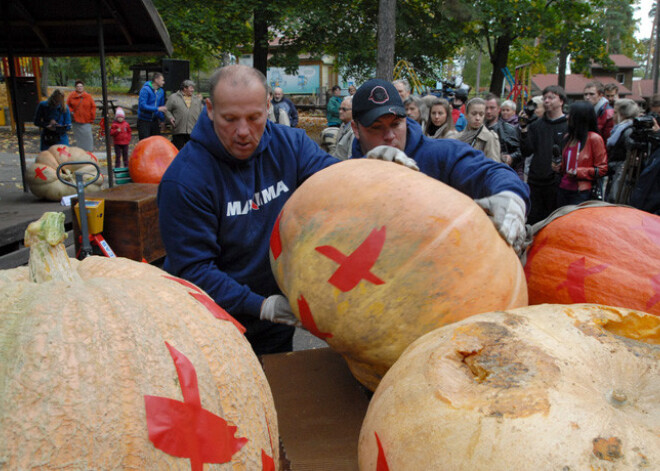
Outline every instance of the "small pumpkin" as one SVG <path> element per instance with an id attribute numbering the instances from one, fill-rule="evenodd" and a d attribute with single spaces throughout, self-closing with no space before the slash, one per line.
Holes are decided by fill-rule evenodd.
<path id="1" fill-rule="evenodd" d="M 579 305 L 543 305 L 478 315 L 436 330 L 420 338 L 409 347 L 385 376 L 372 398 L 361 430 L 358 449 L 360 471 L 395 470 L 506 471 L 513 470 L 617 470 L 660 469 L 660 318 L 643 312 L 583 303 Z"/>
<path id="2" fill-rule="evenodd" d="M 162 177 L 166 170 L 178 153 L 178 149 L 169 140 L 162 136 L 151 136 L 138 142 L 131 154 L 129 160 L 129 173 L 133 182 L 138 183 L 160 183 Z"/>
<path id="3" fill-rule="evenodd" d="M 62 197 L 76 193 L 76 188 L 62 183 L 57 177 L 56 171 L 58 166 L 63 163 L 76 161 L 83 162 L 93 162 L 98 164 L 98 160 L 95 155 L 78 147 L 72 147 L 58 143 L 39 153 L 34 162 L 28 165 L 26 171 L 26 181 L 31 192 L 37 197 L 52 201 L 60 201 Z M 97 173 L 96 169 L 91 165 L 80 164 L 63 167 L 60 172 L 63 179 L 73 184 L 77 183 L 75 172 L 82 172 L 84 182 L 94 179 Z M 102 173 L 96 182 L 86 187 L 86 191 L 99 191 L 103 185 L 104 179 Z"/>
<path id="4" fill-rule="evenodd" d="M 563 304 L 582 303 L 597 303 L 636 309 L 660 315 L 660 217 L 630 207 L 612 206 L 583 207 L 553 220 L 536 234 L 532 245 L 528 250 L 525 272 L 527 277 L 530 304 L 553 303 Z"/>
<path id="5" fill-rule="evenodd" d="M 271 266 L 279 287 L 288 298 L 294 312 L 310 332 L 323 339 L 345 358 L 354 376 L 368 388 L 375 389 L 381 377 L 410 343 L 420 336 L 438 327 L 478 313 L 527 305 L 527 289 L 521 264 L 515 253 L 500 236 L 482 209 L 468 196 L 428 176 L 393 163 L 366 159 L 356 159 L 338 163 L 315 174 L 296 190 L 284 206 L 275 225 L 271 240 Z"/>
<path id="6" fill-rule="evenodd" d="M 0 272 L 0 456 L 6 469 L 58 469 L 75 470 L 102 469 L 201 470 L 205 462 L 209 470 L 274 470 L 278 460 L 278 426 L 272 396 L 260 363 L 234 321 L 196 286 L 171 276 L 154 266 L 121 258 L 89 257 L 82 261 L 68 258 L 63 245 L 63 213 L 50 213 L 28 227 L 25 244 L 30 246 L 30 266 Z"/>

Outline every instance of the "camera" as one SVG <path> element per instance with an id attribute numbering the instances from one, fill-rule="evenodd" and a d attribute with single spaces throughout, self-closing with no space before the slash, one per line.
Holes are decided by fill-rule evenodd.
<path id="1" fill-rule="evenodd" d="M 633 119 L 632 128 L 632 132 L 630 136 L 630 140 L 633 148 L 642 148 L 651 143 L 654 148 L 660 145 L 660 132 L 653 132 L 654 120 L 660 124 L 660 115 L 651 111 L 649 114 L 637 117 Z"/>
<path id="2" fill-rule="evenodd" d="M 652 113 L 647 115 L 636 117 L 633 120 L 633 130 L 640 132 L 645 133 L 652 129 L 654 125 L 654 119 L 657 119 L 659 117 L 656 113 Z"/>

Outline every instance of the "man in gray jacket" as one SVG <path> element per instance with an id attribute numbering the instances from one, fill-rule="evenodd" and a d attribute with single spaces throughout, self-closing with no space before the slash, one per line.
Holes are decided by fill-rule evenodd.
<path id="1" fill-rule="evenodd" d="M 194 96 L 195 86 L 194 81 L 188 80 L 184 80 L 180 86 L 180 90 L 170 96 L 167 101 L 166 106 L 167 110 L 165 114 L 167 122 L 171 123 L 173 130 L 172 143 L 180 150 L 190 139 L 190 135 L 195 124 L 203 108 L 203 103 L 200 96 Z"/>

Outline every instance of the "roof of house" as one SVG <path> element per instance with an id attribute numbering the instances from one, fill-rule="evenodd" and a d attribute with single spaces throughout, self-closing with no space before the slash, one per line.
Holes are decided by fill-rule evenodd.
<path id="1" fill-rule="evenodd" d="M 622 54 L 612 54 L 608 56 L 614 63 L 614 67 L 621 69 L 635 68 L 640 67 L 638 63 L 626 56 Z M 598 68 L 602 69 L 604 67 L 600 64 L 592 61 L 591 68 Z"/>
<path id="2" fill-rule="evenodd" d="M 633 81 L 632 88 L 633 95 L 637 95 L 643 97 L 649 97 L 653 96 L 653 80 L 637 80 Z"/>
<path id="3" fill-rule="evenodd" d="M 612 77 L 600 76 L 589 78 L 581 74 L 568 74 L 566 77 L 566 85 L 564 88 L 567 95 L 582 95 L 586 84 L 592 81 L 597 80 L 605 85 L 609 83 L 616 83 L 619 89 L 619 96 L 631 95 L 633 92 Z M 532 82 L 534 87 L 538 88 L 538 90 L 542 90 L 548 86 L 558 84 L 558 74 L 537 74 L 532 77 Z"/>

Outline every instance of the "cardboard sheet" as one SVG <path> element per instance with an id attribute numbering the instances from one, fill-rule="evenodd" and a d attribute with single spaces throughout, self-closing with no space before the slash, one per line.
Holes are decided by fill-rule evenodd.
<path id="1" fill-rule="evenodd" d="M 368 406 L 370 393 L 351 374 L 343 358 L 329 348 L 323 348 L 282 354 L 264 355 L 262 359 L 264 370 L 271 387 L 278 416 L 280 439 L 291 471 L 358 471 L 357 448 L 360 428 Z"/>

